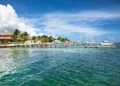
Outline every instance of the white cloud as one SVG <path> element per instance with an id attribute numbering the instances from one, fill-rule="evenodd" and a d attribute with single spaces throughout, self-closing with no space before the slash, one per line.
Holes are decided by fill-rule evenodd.
<path id="1" fill-rule="evenodd" d="M 64 18 L 70 20 L 83 21 L 84 20 L 89 21 L 104 20 L 116 19 L 120 18 L 120 12 L 114 12 L 100 11 L 80 11 L 82 12 L 74 13 L 65 13 L 61 12 L 53 13 L 45 15 L 46 18 L 54 18 L 55 17 L 60 18 Z"/>
<path id="2" fill-rule="evenodd" d="M 11 5 L 8 4 L 7 6 L 3 5 L 0 5 L 0 33 L 5 32 L 13 31 L 15 29 L 19 29 L 21 31 L 26 31 L 30 34 L 32 35 L 36 35 L 36 32 L 37 28 L 32 27 L 31 24 L 32 23 L 26 24 L 27 23 L 25 18 L 19 18 L 17 15 L 17 14 Z"/>
<path id="3" fill-rule="evenodd" d="M 27 31 L 29 34 L 34 35 L 51 35 L 55 36 L 57 35 L 62 36 L 60 35 L 64 36 L 78 33 L 83 35 L 92 36 L 100 36 L 102 35 L 114 33 L 114 31 L 111 31 L 107 29 L 105 29 L 101 27 L 103 25 L 107 23 L 105 22 L 104 24 L 102 21 L 110 20 L 110 21 L 118 19 L 120 19 L 120 12 L 115 12 L 99 11 L 83 11 L 76 13 L 70 13 L 60 12 L 41 15 L 35 16 L 33 14 L 33 18 L 26 18 L 24 17 L 20 18 L 18 17 L 16 12 L 15 11 L 12 7 L 11 5 L 3 6 L 5 5 L 0 5 L 0 30 L 1 34 L 3 32 L 13 31 L 16 27 L 17 28 L 22 31 Z M 36 26 L 41 28 L 35 28 Z"/>
<path id="4" fill-rule="evenodd" d="M 43 20 L 45 21 L 41 23 L 44 25 L 43 29 L 44 27 L 44 32 L 51 34 L 60 35 L 69 35 L 75 33 L 79 33 L 83 35 L 98 36 L 108 34 L 114 33 L 114 31 L 106 30 L 102 28 L 98 27 L 95 26 L 99 25 L 97 26 L 101 25 L 100 26 L 104 24 L 103 21 L 101 24 L 101 21 L 110 20 L 116 19 L 120 18 L 120 13 L 112 13 L 108 12 L 96 11 L 85 11 L 87 12 L 83 11 L 85 12 L 73 13 L 56 13 L 48 14 L 44 15 Z"/>

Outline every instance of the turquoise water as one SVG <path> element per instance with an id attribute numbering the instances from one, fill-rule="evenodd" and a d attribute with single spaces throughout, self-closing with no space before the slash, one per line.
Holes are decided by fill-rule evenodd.
<path id="1" fill-rule="evenodd" d="M 56 48 L 58 49 L 52 49 L 46 48 L 48 49 L 32 48 L 7 48 L 5 49 L 0 49 L 0 86 L 120 86 L 120 49 L 90 49 L 83 48 L 85 49 L 79 48 L 81 49 L 62 49 Z"/>

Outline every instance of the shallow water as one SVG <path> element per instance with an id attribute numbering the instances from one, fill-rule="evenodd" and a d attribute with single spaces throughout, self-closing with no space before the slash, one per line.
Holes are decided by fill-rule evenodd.
<path id="1" fill-rule="evenodd" d="M 46 48 L 48 49 L 32 48 L 8 48 L 4 49 L 0 49 L 0 86 L 120 86 L 120 49 L 85 49 L 87 48 L 81 49 L 83 48 L 77 49 L 79 48 L 73 49 L 61 49 L 57 48 L 57 49 L 52 48 L 54 49 Z"/>

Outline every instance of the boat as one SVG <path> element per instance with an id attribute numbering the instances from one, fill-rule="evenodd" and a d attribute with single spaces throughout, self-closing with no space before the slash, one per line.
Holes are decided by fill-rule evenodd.
<path id="1" fill-rule="evenodd" d="M 106 48 L 116 48 L 115 44 L 106 40 L 105 39 L 102 43 L 101 41 L 97 47 Z"/>

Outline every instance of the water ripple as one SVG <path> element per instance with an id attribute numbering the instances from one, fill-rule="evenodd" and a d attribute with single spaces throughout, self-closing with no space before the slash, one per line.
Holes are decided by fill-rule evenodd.
<path id="1" fill-rule="evenodd" d="M 120 49 L 71 49 L 49 49 L 29 48 L 20 48 L 22 49 L 14 48 L 10 48 L 6 49 L 0 50 L 0 85 L 5 86 L 120 86 L 120 59 Z"/>

